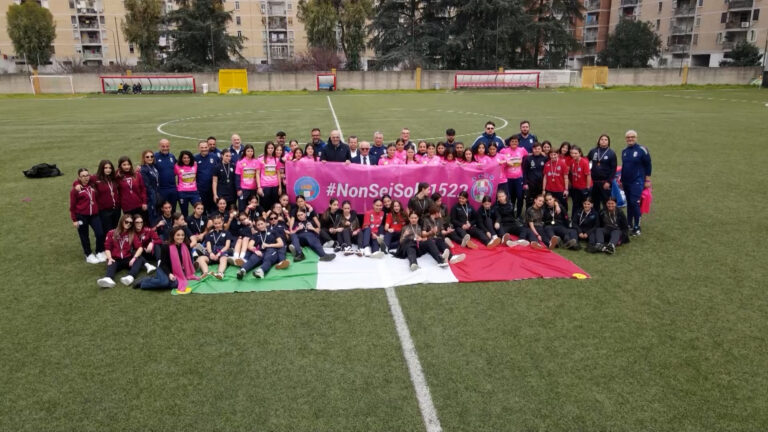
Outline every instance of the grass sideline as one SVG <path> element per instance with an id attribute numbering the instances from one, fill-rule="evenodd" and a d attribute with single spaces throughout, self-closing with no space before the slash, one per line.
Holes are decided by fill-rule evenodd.
<path id="1" fill-rule="evenodd" d="M 325 96 L 330 96 L 344 132 L 367 138 L 378 128 L 389 142 L 406 125 L 415 137 L 436 137 L 452 126 L 470 142 L 491 114 L 510 122 L 499 134 L 508 137 L 525 117 L 541 139 L 567 140 L 590 148 L 600 133 L 609 132 L 615 149 L 623 148 L 623 131 L 633 127 L 654 158 L 654 210 L 645 220 L 643 236 L 610 256 L 567 251 L 561 253 L 591 273 L 594 279 L 414 286 L 397 289 L 442 426 L 448 431 L 547 430 L 762 430 L 768 428 L 768 298 L 765 294 L 767 253 L 760 240 L 766 229 L 766 153 L 754 147 L 764 140 L 765 108 L 762 103 L 766 92 L 738 87 L 729 93 L 714 89 L 608 92 L 452 92 L 359 94 L 338 92 L 289 97 L 269 94 L 254 98 L 154 97 L 150 99 L 101 96 L 67 100 L 0 98 L 0 126 L 4 132 L 0 196 L 0 209 L 8 224 L 1 237 L 0 333 L 0 430 L 369 430 L 424 430 L 383 290 L 339 292 L 287 292 L 181 297 L 126 289 L 99 290 L 94 283 L 104 268 L 85 264 L 67 213 L 67 193 L 80 165 L 94 169 L 99 159 L 130 155 L 135 162 L 143 148 L 156 148 L 158 123 L 205 114 L 211 117 L 170 124 L 168 132 L 191 137 L 240 133 L 246 141 L 265 141 L 280 128 L 303 141 L 315 125 L 326 134 L 335 126 Z M 66 175 L 55 179 L 27 180 L 20 172 L 39 162 L 57 163 Z M 173 152 L 194 147 L 195 141 L 171 138 Z"/>

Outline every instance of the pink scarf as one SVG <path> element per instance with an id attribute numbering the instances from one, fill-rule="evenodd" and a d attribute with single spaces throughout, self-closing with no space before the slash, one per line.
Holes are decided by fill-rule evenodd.
<path id="1" fill-rule="evenodd" d="M 199 278 L 195 276 L 195 272 L 188 248 L 185 245 L 180 248 L 173 244 L 169 245 L 169 252 L 172 272 L 177 279 L 178 283 L 178 290 L 183 291 L 187 286 L 189 280 L 199 280 Z M 176 251 L 180 249 L 181 251 L 181 261 L 178 253 Z"/>

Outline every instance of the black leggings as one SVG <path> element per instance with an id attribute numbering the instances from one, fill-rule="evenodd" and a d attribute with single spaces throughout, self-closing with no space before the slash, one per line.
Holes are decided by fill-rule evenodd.
<path id="1" fill-rule="evenodd" d="M 443 259 L 441 255 L 438 247 L 434 240 L 430 239 L 417 242 L 409 241 L 405 248 L 406 255 L 410 265 L 411 264 L 416 264 L 418 257 L 427 253 L 435 259 L 438 264 L 443 263 Z"/>
<path id="2" fill-rule="evenodd" d="M 133 256 L 126 258 L 113 258 L 114 262 L 107 266 L 106 277 L 112 279 L 119 270 L 124 269 L 129 269 L 129 275 L 136 277 L 146 262 L 143 257 L 140 257 L 135 260 L 132 267 L 129 263 Z"/>
<path id="3" fill-rule="evenodd" d="M 464 230 L 464 229 L 460 227 L 456 227 L 454 232 L 461 238 L 462 238 L 467 234 L 471 235 L 470 236 L 479 240 L 486 246 L 491 240 L 483 231 L 472 225 L 468 230 Z M 461 242 L 461 240 L 458 241 Z"/>

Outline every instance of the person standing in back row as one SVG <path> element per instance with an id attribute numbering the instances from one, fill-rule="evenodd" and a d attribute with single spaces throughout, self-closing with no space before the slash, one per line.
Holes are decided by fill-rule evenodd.
<path id="1" fill-rule="evenodd" d="M 650 178 L 652 170 L 651 156 L 647 148 L 637 143 L 637 132 L 633 130 L 628 130 L 625 135 L 627 146 L 622 152 L 622 162 L 621 183 L 626 196 L 627 204 L 627 217 L 632 236 L 640 236 L 640 220 L 641 216 L 640 203 L 641 196 L 644 189 L 650 187 Z"/>
<path id="2" fill-rule="evenodd" d="M 178 198 L 175 169 L 176 163 L 176 157 L 170 151 L 170 141 L 162 138 L 159 142 L 159 151 L 154 154 L 155 164 L 159 177 L 159 186 L 158 191 L 160 198 L 158 201 L 162 202 L 167 201 L 171 203 L 172 211 L 174 211 Z"/>
<path id="3" fill-rule="evenodd" d="M 520 121 L 520 132 L 521 133 L 517 134 L 519 145 L 524 148 L 525 148 L 528 153 L 532 153 L 533 144 L 537 141 L 537 137 L 533 134 L 530 133 L 530 122 L 526 120 Z"/>
<path id="4" fill-rule="evenodd" d="M 212 177 L 215 175 L 220 158 L 218 154 L 210 150 L 210 137 L 208 141 L 200 141 L 198 145 L 199 153 L 193 156 L 197 166 L 197 171 L 196 182 L 197 190 L 202 200 L 204 206 L 207 212 L 212 212 L 215 208 L 215 204 L 213 198 Z M 215 143 L 215 138 L 212 139 Z"/>
<path id="5" fill-rule="evenodd" d="M 596 147 L 588 153 L 587 158 L 591 164 L 591 175 L 593 186 L 591 190 L 591 195 L 593 203 L 595 207 L 595 211 L 599 213 L 601 209 L 611 195 L 611 183 L 616 173 L 617 165 L 617 158 L 615 153 L 610 147 L 610 137 L 604 134 L 599 137 Z"/>

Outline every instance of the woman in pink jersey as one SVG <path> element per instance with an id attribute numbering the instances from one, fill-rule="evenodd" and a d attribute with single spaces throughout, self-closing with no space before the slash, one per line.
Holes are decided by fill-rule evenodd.
<path id="1" fill-rule="evenodd" d="M 413 164 L 418 165 L 419 163 L 416 159 L 416 154 L 415 150 L 411 147 L 409 147 L 406 151 L 406 157 L 404 161 L 404 164 L 408 165 L 409 164 Z"/>
<path id="2" fill-rule="evenodd" d="M 173 168 L 177 178 L 177 187 L 180 210 L 186 219 L 188 215 L 188 205 L 192 205 L 201 200 L 200 194 L 198 193 L 196 181 L 197 171 L 197 166 L 191 152 L 185 150 L 180 152 L 177 163 Z"/>
<path id="3" fill-rule="evenodd" d="M 428 142 L 427 147 L 427 154 L 421 158 L 420 163 L 424 165 L 436 166 L 441 164 L 442 162 L 441 158 L 436 155 L 436 148 L 434 144 Z"/>
<path id="4" fill-rule="evenodd" d="M 450 164 L 456 164 L 457 162 L 456 150 L 446 149 L 445 155 L 443 160 L 443 164 L 447 165 Z"/>
<path id="5" fill-rule="evenodd" d="M 260 201 L 265 208 L 270 208 L 277 201 L 279 196 L 282 191 L 280 180 L 280 171 L 282 164 L 277 156 L 275 144 L 271 141 L 266 141 L 263 155 L 258 158 L 259 166 L 259 175 L 257 178 L 257 192 L 261 198 Z"/>
<path id="6" fill-rule="evenodd" d="M 401 160 L 401 161 L 405 161 L 406 155 L 405 146 L 405 142 L 402 138 L 398 138 L 395 142 L 395 146 L 396 150 L 395 153 L 395 157 Z"/>
<path id="7" fill-rule="evenodd" d="M 475 161 L 481 164 L 488 164 L 487 148 L 486 144 L 481 142 L 476 148 L 474 153 L 474 157 Z"/>
<path id="8" fill-rule="evenodd" d="M 283 147 L 278 144 L 275 149 L 275 158 L 277 159 L 278 163 L 279 180 L 280 184 L 282 190 L 285 190 L 285 151 Z"/>
<path id="9" fill-rule="evenodd" d="M 255 152 L 254 147 L 250 144 L 244 145 L 243 157 L 237 161 L 235 172 L 236 178 L 236 185 L 238 201 L 238 207 L 240 211 L 244 211 L 250 198 L 250 196 L 257 193 L 257 180 L 259 173 L 260 162 L 255 157 Z"/>
<path id="10" fill-rule="evenodd" d="M 396 157 L 396 146 L 390 143 L 387 147 L 387 151 L 385 155 L 380 158 L 377 165 L 383 166 L 394 165 L 399 165 L 403 163 L 403 161 Z"/>
<path id="11" fill-rule="evenodd" d="M 462 157 L 457 159 L 457 163 L 464 166 L 473 166 L 477 165 L 474 154 L 470 148 L 468 148 L 463 150 Z"/>
<path id="12" fill-rule="evenodd" d="M 524 159 L 528 154 L 527 150 L 519 145 L 519 140 L 517 135 L 513 135 L 507 139 L 507 146 L 500 153 L 505 156 L 506 162 L 504 168 L 504 173 L 507 179 L 507 189 L 509 201 L 515 208 L 515 217 L 522 219 L 522 211 L 524 199 L 523 178 L 522 164 Z"/>
<path id="13" fill-rule="evenodd" d="M 446 150 L 447 150 L 445 143 L 441 141 L 438 141 L 436 145 L 436 155 L 442 159 L 444 159 L 446 154 Z"/>
<path id="14" fill-rule="evenodd" d="M 507 179 L 504 168 L 506 164 L 506 157 L 498 152 L 498 148 L 496 142 L 490 142 L 488 149 L 488 157 L 487 161 L 488 165 L 500 166 L 500 172 L 497 183 L 497 190 L 507 191 Z"/>
<path id="15" fill-rule="evenodd" d="M 420 163 L 421 159 L 427 155 L 427 142 L 424 140 L 420 140 L 417 145 L 417 149 L 415 159 Z"/>
<path id="16" fill-rule="evenodd" d="M 318 155 L 314 144 L 310 143 L 309 143 L 305 146 L 304 153 L 304 159 L 309 160 L 307 161 L 317 162 L 318 158 Z"/>

